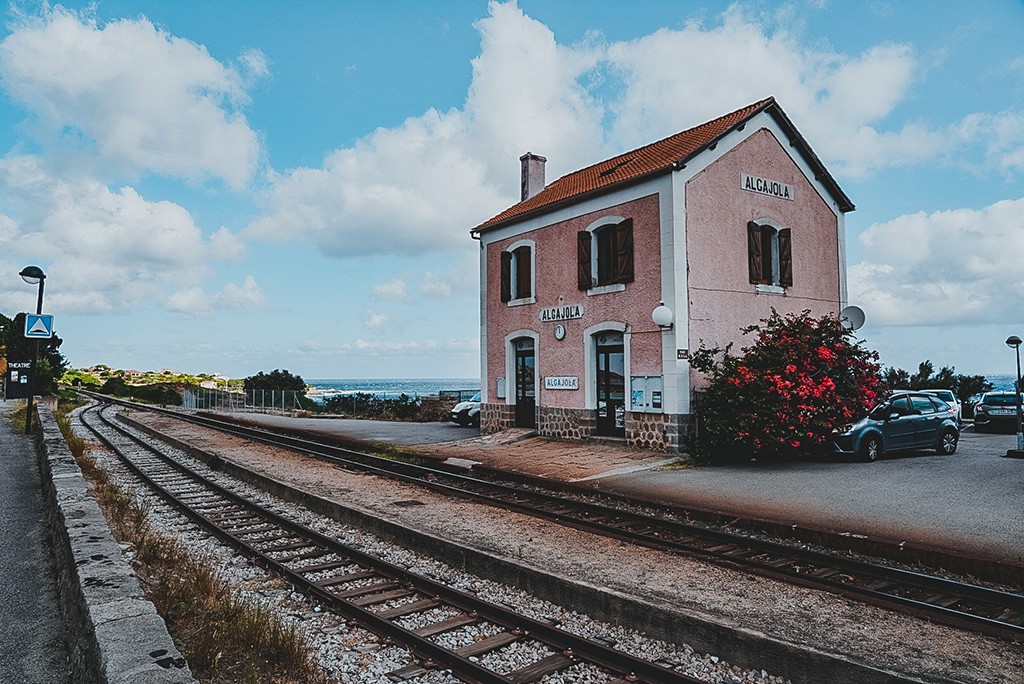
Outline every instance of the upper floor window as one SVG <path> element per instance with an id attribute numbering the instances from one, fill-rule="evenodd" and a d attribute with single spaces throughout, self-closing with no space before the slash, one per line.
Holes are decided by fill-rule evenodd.
<path id="1" fill-rule="evenodd" d="M 511 248 L 501 253 L 501 302 L 518 301 L 534 301 L 535 284 L 534 273 L 534 246 L 532 242 L 514 244 Z"/>
<path id="2" fill-rule="evenodd" d="M 791 286 L 793 281 L 791 229 L 780 229 L 768 224 L 761 224 L 751 221 L 747 225 L 749 278 L 752 284 L 785 287 Z"/>
<path id="3" fill-rule="evenodd" d="M 602 225 L 592 231 L 582 231 L 578 232 L 577 249 L 578 285 L 579 290 L 587 290 L 601 286 L 632 282 L 634 278 L 634 257 L 633 224 L 632 219 L 626 219 L 618 223 Z"/>

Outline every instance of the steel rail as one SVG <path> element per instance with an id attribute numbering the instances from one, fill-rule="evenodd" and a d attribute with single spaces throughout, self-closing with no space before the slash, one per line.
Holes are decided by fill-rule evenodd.
<path id="1" fill-rule="evenodd" d="M 162 462 L 234 505 L 258 512 L 260 517 L 298 537 L 303 537 L 333 554 L 346 557 L 355 564 L 367 567 L 401 585 L 415 587 L 418 592 L 502 627 L 517 638 L 530 638 L 545 644 L 555 653 L 547 667 L 552 672 L 581 662 L 593 664 L 620 675 L 622 682 L 663 682 L 667 684 L 694 684 L 700 680 L 565 631 L 551 625 L 490 603 L 362 552 L 257 505 L 240 495 L 210 481 L 98 413 L 103 423 L 153 454 Z M 318 599 L 321 603 L 379 635 L 405 645 L 422 659 L 426 668 L 441 663 L 467 682 L 500 683 L 529 682 L 533 679 L 509 678 L 494 672 L 368 610 L 344 601 L 300 572 L 272 558 L 185 502 L 168 489 L 156 482 L 94 426 L 83 420 L 84 424 L 141 479 L 162 497 L 204 528 L 243 554 L 253 558 L 263 567 L 284 577 L 301 592 Z"/>
<path id="2" fill-rule="evenodd" d="M 398 462 L 369 454 L 296 437 L 163 409 L 130 405 L 273 446 L 288 448 L 303 454 L 368 473 L 405 481 L 451 495 L 478 501 L 648 547 L 708 559 L 776 579 L 836 593 L 849 598 L 908 613 L 948 625 L 1015 640 L 1024 639 L 1024 595 L 937 576 L 686 523 L 649 516 L 589 502 L 573 501 L 560 494 L 547 494 L 422 465 Z"/>

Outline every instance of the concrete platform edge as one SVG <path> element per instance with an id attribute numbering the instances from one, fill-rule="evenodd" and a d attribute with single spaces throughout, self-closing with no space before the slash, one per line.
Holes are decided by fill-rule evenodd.
<path id="1" fill-rule="evenodd" d="M 485 578 L 513 585 L 551 602 L 572 606 L 597 618 L 617 624 L 627 624 L 655 637 L 674 642 L 684 641 L 697 650 L 716 653 L 735 665 L 753 664 L 791 680 L 795 684 L 815 684 L 825 681 L 835 684 L 922 684 L 923 680 L 819 651 L 808 645 L 778 642 L 767 635 L 717 622 L 704 615 L 670 610 L 609 589 L 568 580 L 540 569 L 513 563 L 484 551 L 470 548 L 372 516 L 284 483 L 197 448 L 185 442 L 164 436 L 123 414 L 117 418 L 137 429 L 159 438 L 227 474 L 342 523 L 357 526 Z"/>
<path id="2" fill-rule="evenodd" d="M 77 635 L 69 645 L 73 680 L 85 684 L 195 684 L 187 663 L 177 649 L 152 603 L 145 599 L 137 578 L 122 554 L 98 505 L 88 494 L 88 486 L 49 408 L 41 403 L 38 407 L 38 425 L 42 435 L 38 448 L 38 459 L 43 482 L 44 504 L 57 567 L 59 603 L 70 634 Z"/>

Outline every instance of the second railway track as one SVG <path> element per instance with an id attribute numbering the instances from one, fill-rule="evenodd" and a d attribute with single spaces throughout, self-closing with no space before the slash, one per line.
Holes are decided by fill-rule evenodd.
<path id="1" fill-rule="evenodd" d="M 554 521 L 560 524 L 650 547 L 704 558 L 753 573 L 824 590 L 940 623 L 1018 641 L 1024 640 L 1024 595 L 862 559 L 856 559 L 651 515 L 624 508 L 567 498 L 563 493 L 548 493 L 429 467 L 390 460 L 355 451 L 203 417 L 165 411 L 169 415 L 245 438 L 293 450 L 347 467 L 414 483 L 449 495 L 467 498 Z"/>

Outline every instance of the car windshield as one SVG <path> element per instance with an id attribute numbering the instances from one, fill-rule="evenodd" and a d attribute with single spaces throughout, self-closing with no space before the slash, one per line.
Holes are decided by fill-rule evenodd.
<path id="1" fill-rule="evenodd" d="M 984 396 L 983 403 L 987 405 L 1000 406 L 1015 406 L 1016 402 L 1016 398 L 1014 394 L 998 394 L 1000 395 L 992 394 Z"/>
<path id="2" fill-rule="evenodd" d="M 950 391 L 944 390 L 929 390 L 929 393 L 934 395 L 947 402 L 951 402 L 955 400 L 954 394 Z"/>
<path id="3" fill-rule="evenodd" d="M 472 397 L 470 401 L 475 402 L 480 402 L 481 400 L 481 395 L 482 394 L 478 393 Z"/>

